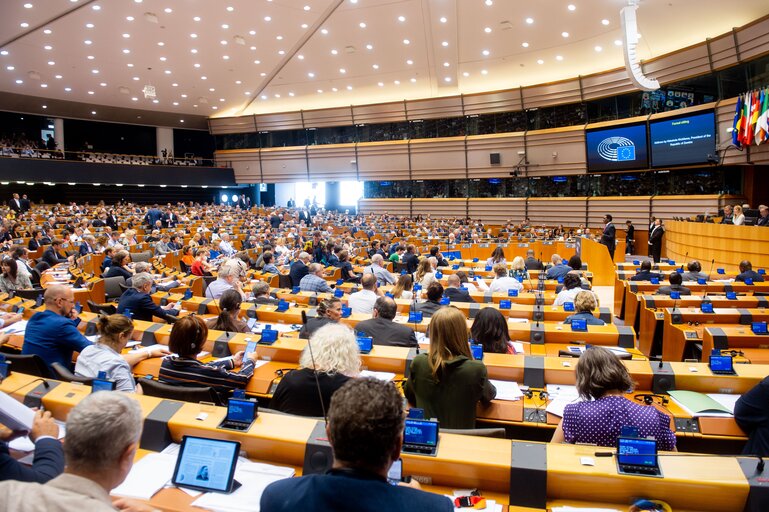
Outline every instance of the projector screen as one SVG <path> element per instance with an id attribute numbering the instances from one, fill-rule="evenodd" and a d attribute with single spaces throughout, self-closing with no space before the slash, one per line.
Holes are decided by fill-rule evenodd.
<path id="1" fill-rule="evenodd" d="M 648 165 L 646 129 L 646 124 L 641 124 L 618 126 L 586 131 L 586 151 L 588 172 L 594 172 L 647 169 Z"/>
<path id="2" fill-rule="evenodd" d="M 663 167 L 702 164 L 707 163 L 709 159 L 716 158 L 715 117 L 713 110 L 707 112 L 681 117 L 668 118 L 650 122 L 650 142 L 652 167 Z"/>

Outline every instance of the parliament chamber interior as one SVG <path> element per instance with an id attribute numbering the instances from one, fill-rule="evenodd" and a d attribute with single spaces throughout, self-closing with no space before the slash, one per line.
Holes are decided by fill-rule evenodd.
<path id="1" fill-rule="evenodd" d="M 505 0 L 122 0 L 7 0 L 0 32 L 0 511 L 314 511 L 487 510 L 491 512 L 767 511 L 769 501 L 769 280 L 769 7 L 764 0 L 676 2 L 653 0 L 571 0 L 534 3 Z"/>

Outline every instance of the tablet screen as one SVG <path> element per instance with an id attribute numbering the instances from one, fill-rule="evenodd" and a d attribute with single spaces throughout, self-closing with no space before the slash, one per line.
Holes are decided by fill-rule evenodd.
<path id="1" fill-rule="evenodd" d="M 718 356 L 710 356 L 709 363 L 710 367 L 712 371 L 733 371 L 733 360 L 731 356 L 716 355 Z"/>
<path id="2" fill-rule="evenodd" d="M 240 443 L 236 442 L 184 436 L 177 461 L 172 482 L 176 485 L 208 491 L 228 492 L 233 487 L 231 483 L 240 449 Z"/>
<path id="3" fill-rule="evenodd" d="M 438 438 L 438 423 L 434 421 L 410 419 L 406 419 L 405 423 L 404 444 L 436 446 Z"/>
<path id="4" fill-rule="evenodd" d="M 227 420 L 245 423 L 251 423 L 255 417 L 255 412 L 256 402 L 248 400 L 230 399 L 228 402 L 228 407 Z"/>
<path id="5" fill-rule="evenodd" d="M 656 441 L 652 439 L 636 438 L 624 438 L 620 437 L 618 440 L 618 446 L 617 453 L 618 463 L 622 465 L 630 465 L 654 467 L 657 465 L 657 450 Z"/>

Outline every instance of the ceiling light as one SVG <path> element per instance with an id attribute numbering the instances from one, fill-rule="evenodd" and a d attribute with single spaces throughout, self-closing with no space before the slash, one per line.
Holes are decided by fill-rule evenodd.
<path id="1" fill-rule="evenodd" d="M 0 50 L 0 55 L 6 56 L 10 53 L 6 50 L 2 50 L 1 52 Z"/>
<path id="2" fill-rule="evenodd" d="M 90 40 L 86 40 L 85 39 L 84 44 L 89 45 L 93 44 L 92 43 L 92 41 Z"/>
<path id="3" fill-rule="evenodd" d="M 409 80 L 413 83 L 416 83 L 417 79 L 416 81 L 416 78 L 412 78 Z"/>
<path id="4" fill-rule="evenodd" d="M 261 61 L 260 60 L 256 60 L 255 59 L 254 64 L 261 64 Z"/>
<path id="5" fill-rule="evenodd" d="M 345 88 L 349 91 L 353 90 L 353 86 L 349 85 Z"/>
<path id="6" fill-rule="evenodd" d="M 323 90 L 321 89 L 317 89 L 317 93 L 323 93 Z"/>
<path id="7" fill-rule="evenodd" d="M 164 62 L 168 59 L 167 58 L 163 56 L 164 57 L 160 57 L 159 60 L 163 62 Z"/>
<path id="8" fill-rule="evenodd" d="M 131 100 L 134 101 L 138 101 L 138 97 L 132 97 Z"/>
<path id="9" fill-rule="evenodd" d="M 130 34 L 126 33 L 124 33 L 123 32 L 122 37 L 128 39 L 126 38 L 130 38 Z"/>
<path id="10" fill-rule="evenodd" d="M 403 16 L 399 16 L 398 19 L 399 22 L 405 22 L 406 20 L 407 19 Z"/>
<path id="11" fill-rule="evenodd" d="M 201 66 L 199 63 L 195 63 L 194 62 L 193 67 L 198 68 L 202 67 Z"/>
<path id="12" fill-rule="evenodd" d="M 534 23 L 534 19 L 530 17 L 529 17 L 525 19 L 525 22 L 528 24 L 532 24 Z"/>
<path id="13" fill-rule="evenodd" d="M 555 57 L 557 61 L 561 61 L 563 60 L 563 56 L 559 55 L 558 55 Z"/>
<path id="14" fill-rule="evenodd" d="M 25 3 L 24 6 L 24 8 L 30 9 L 33 8 L 33 4 L 29 3 Z"/>
<path id="15" fill-rule="evenodd" d="M 226 45 L 229 43 L 225 40 L 221 40 L 220 43 L 222 45 Z"/>
<path id="16" fill-rule="evenodd" d="M 439 21 L 442 23 L 447 23 L 447 18 L 445 17 L 441 17 Z"/>
<path id="17" fill-rule="evenodd" d="M 373 63 L 372 68 L 376 70 L 379 69 L 379 65 L 378 64 L 374 64 Z"/>
<path id="18" fill-rule="evenodd" d="M 44 32 L 44 34 L 49 35 L 52 33 L 51 29 L 46 29 L 42 32 Z"/>
<path id="19" fill-rule="evenodd" d="M 40 86 L 42 88 L 47 88 L 48 86 L 47 84 L 43 83 L 41 83 Z"/>
<path id="20" fill-rule="evenodd" d="M 369 44 L 367 44 L 366 47 L 367 50 L 373 50 L 373 45 Z"/>
<path id="21" fill-rule="evenodd" d="M 135 81 L 139 81 L 140 79 L 140 77 L 135 76 L 131 78 Z"/>
<path id="22" fill-rule="evenodd" d="M 335 49 L 332 49 L 331 52 L 332 55 L 337 55 L 338 53 L 339 52 Z"/>
<path id="23" fill-rule="evenodd" d="M 623 44 L 621 40 L 615 40 L 614 43 L 616 46 L 622 46 L 622 44 Z"/>
<path id="24" fill-rule="evenodd" d="M 107 85 L 107 83 L 103 82 L 102 81 L 99 85 L 102 87 L 106 87 Z"/>
<path id="25" fill-rule="evenodd" d="M 450 63 L 448 62 L 444 62 L 443 65 L 445 67 L 450 67 Z"/>
<path id="26" fill-rule="evenodd" d="M 19 84 L 23 84 L 23 80 L 19 79 L 18 79 L 14 81 L 16 82 L 14 83 Z"/>
<path id="27" fill-rule="evenodd" d="M 600 46 L 595 46 L 594 50 L 597 52 L 601 52 L 603 48 Z"/>
<path id="28" fill-rule="evenodd" d="M 607 19 L 602 19 L 601 23 L 605 26 L 608 26 L 610 23 L 611 22 Z"/>
<path id="29" fill-rule="evenodd" d="M 294 95 L 294 92 L 290 92 L 288 93 L 290 97 L 294 97 L 295 93 Z"/>
<path id="30" fill-rule="evenodd" d="M 266 76 L 266 72 L 261 72 L 260 75 L 261 77 L 265 77 Z"/>
<path id="31" fill-rule="evenodd" d="M 192 54 L 197 54 L 198 52 L 198 50 L 193 48 L 193 49 L 190 50 Z"/>
<path id="32" fill-rule="evenodd" d="M 338 89 L 336 87 L 332 87 L 332 92 L 338 92 Z"/>
<path id="33" fill-rule="evenodd" d="M 275 37 L 277 38 L 275 39 L 279 40 L 283 40 L 283 36 L 281 35 L 279 35 Z"/>
<path id="34" fill-rule="evenodd" d="M 65 92 L 71 92 L 72 88 L 71 90 L 71 87 L 65 87 Z"/>
<path id="35" fill-rule="evenodd" d="M 324 35 L 326 35 L 330 32 L 325 28 L 321 30 L 321 33 Z"/>
<path id="36" fill-rule="evenodd" d="M 272 20 L 273 19 L 269 16 L 265 16 L 264 19 L 264 21 L 268 22 Z"/>
<path id="37" fill-rule="evenodd" d="M 444 41 L 440 44 L 444 47 L 448 47 L 449 44 L 448 41 Z"/>
<path id="38" fill-rule="evenodd" d="M 482 53 L 484 56 L 488 56 L 490 54 L 489 50 L 483 50 Z"/>
<path id="39" fill-rule="evenodd" d="M 408 45 L 410 44 L 410 40 L 408 39 L 404 39 L 403 42 L 404 45 Z"/>
<path id="40" fill-rule="evenodd" d="M 209 92 L 215 92 L 216 89 L 212 87 L 210 89 L 209 87 Z"/>
<path id="41" fill-rule="evenodd" d="M 398 80 L 394 80 L 393 84 L 394 83 L 396 85 L 400 85 L 400 81 Z"/>
<path id="42" fill-rule="evenodd" d="M 527 42 L 523 42 L 522 45 L 522 47 L 527 48 L 529 47 L 529 43 Z"/>
<path id="43" fill-rule="evenodd" d="M 315 76 L 316 75 L 312 72 L 309 72 L 308 75 L 309 78 L 314 78 Z"/>
<path id="44" fill-rule="evenodd" d="M 130 22 L 133 21 L 134 21 L 135 18 L 132 16 L 128 16 L 127 15 L 126 20 Z"/>
<path id="45" fill-rule="evenodd" d="M 177 87 L 178 85 L 178 83 L 172 83 L 172 85 L 171 83 L 172 87 Z"/>
<path id="46" fill-rule="evenodd" d="M 51 66 L 55 65 L 55 61 L 48 61 L 47 64 Z"/>
<path id="47" fill-rule="evenodd" d="M 304 23 L 301 26 L 301 28 L 305 29 L 308 28 L 308 24 Z"/>
<path id="48" fill-rule="evenodd" d="M 311 9 L 312 8 L 308 5 L 305 5 L 303 8 L 304 11 L 310 11 Z"/>
<path id="49" fill-rule="evenodd" d="M 121 51 L 125 54 L 130 54 L 130 49 L 124 49 Z"/>
<path id="50" fill-rule="evenodd" d="M 384 85 L 384 83 L 382 82 L 378 82 L 378 84 L 376 84 L 380 87 L 383 87 Z"/>
<path id="51" fill-rule="evenodd" d="M 48 50 L 52 50 L 52 46 L 48 45 L 47 45 L 43 47 L 45 48 L 43 49 Z"/>
<path id="52" fill-rule="evenodd" d="M 413 60 L 410 59 L 406 61 L 407 65 L 413 65 Z"/>
<path id="53" fill-rule="evenodd" d="M 296 57 L 300 60 L 304 60 L 304 56 L 301 54 L 300 54 Z"/>
<path id="54" fill-rule="evenodd" d="M 285 55 L 286 52 L 283 50 L 279 50 L 278 53 L 280 55 Z"/>
<path id="55" fill-rule="evenodd" d="M 224 102 L 226 100 L 224 98 L 220 98 L 219 100 L 220 102 Z"/>
<path id="56" fill-rule="evenodd" d="M 229 29 L 229 25 L 227 24 L 222 24 L 221 27 L 223 29 Z"/>
<path id="57" fill-rule="evenodd" d="M 576 6 L 573 4 L 569 4 L 567 7 L 569 11 L 573 11 L 572 12 L 576 10 Z"/>
<path id="58" fill-rule="evenodd" d="M 198 22 L 202 19 L 198 16 L 194 16 L 196 17 L 193 17 L 193 20 L 196 22 Z"/>
<path id="59" fill-rule="evenodd" d="M 97 69 L 92 69 L 92 74 L 98 74 L 99 72 L 99 70 Z"/>
<path id="60" fill-rule="evenodd" d="M 182 99 L 183 98 L 187 98 L 189 96 L 186 94 L 181 94 Z"/>
<path id="61" fill-rule="evenodd" d="M 226 7 L 226 9 L 228 12 L 232 12 L 234 11 L 234 7 L 230 6 Z"/>
<path id="62" fill-rule="evenodd" d="M 93 60 L 96 58 L 92 55 L 88 55 L 87 58 L 89 60 Z"/>
<path id="63" fill-rule="evenodd" d="M 256 46 L 252 46 L 251 45 L 250 50 L 254 51 L 258 48 Z"/>
<path id="64" fill-rule="evenodd" d="M 172 9 L 167 7 L 167 8 L 164 9 L 165 14 L 166 13 L 170 13 L 169 14 L 173 12 Z"/>
<path id="65" fill-rule="evenodd" d="M 463 72 L 463 76 L 465 77 L 469 77 L 470 75 L 470 73 L 468 72 Z"/>
<path id="66" fill-rule="evenodd" d="M 191 32 L 190 37 L 194 39 L 198 37 L 199 36 L 195 33 L 192 33 Z M 125 38 L 125 35 L 124 36 Z"/>
<path id="67" fill-rule="evenodd" d="M 486 75 L 488 74 L 488 70 L 484 69 L 482 71 L 481 69 L 481 73 L 482 75 Z"/>
<path id="68" fill-rule="evenodd" d="M 94 28 L 94 24 L 90 23 L 85 24 L 86 28 L 90 28 L 88 29 Z"/>
<path id="69" fill-rule="evenodd" d="M 340 68 L 339 71 L 341 74 L 345 74 L 346 73 L 346 69 L 344 68 Z"/>
<path id="70" fill-rule="evenodd" d="M 171 70 L 164 70 L 164 74 L 170 75 L 172 73 Z"/>
<path id="71" fill-rule="evenodd" d="M 448 83 L 449 81 L 450 83 L 452 79 L 450 78 L 452 77 L 444 77 L 444 81 Z"/>
<path id="72" fill-rule="evenodd" d="M 493 4 L 493 0 L 485 0 L 485 5 L 488 6 L 492 6 Z"/>
<path id="73" fill-rule="evenodd" d="M 97 5 L 93 5 L 95 6 L 92 6 L 92 8 L 94 11 L 98 11 L 101 10 L 101 6 Z"/>
<path id="74" fill-rule="evenodd" d="M 57 79 L 61 79 L 64 77 L 61 75 L 55 75 L 55 78 Z"/>
<path id="75" fill-rule="evenodd" d="M 157 99 L 153 99 L 152 101 L 154 104 L 158 104 L 159 102 L 159 100 Z"/>
<path id="76" fill-rule="evenodd" d="M 13 71 L 15 68 L 14 66 L 10 65 L 9 67 L 8 65 L 6 69 L 9 71 Z"/>
<path id="77" fill-rule="evenodd" d="M 202 77 L 201 75 L 201 80 L 207 80 L 207 76 L 203 75 Z"/>
<path id="78" fill-rule="evenodd" d="M 569 33 L 565 31 L 561 33 L 562 37 L 567 38 L 569 37 Z"/>
<path id="79" fill-rule="evenodd" d="M 491 33 L 492 31 L 493 30 L 489 27 L 485 27 L 484 30 L 485 33 Z"/>
<path id="80" fill-rule="evenodd" d="M 89 96 L 90 95 L 94 95 L 96 93 L 93 91 L 88 91 Z"/>

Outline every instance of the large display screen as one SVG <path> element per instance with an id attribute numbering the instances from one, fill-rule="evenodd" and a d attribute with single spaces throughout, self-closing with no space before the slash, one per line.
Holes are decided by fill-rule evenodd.
<path id="1" fill-rule="evenodd" d="M 587 164 L 589 172 L 613 171 L 643 169 L 648 168 L 648 153 L 647 148 L 646 125 L 642 124 L 616 126 L 586 131 L 586 144 Z"/>
<path id="2" fill-rule="evenodd" d="M 681 117 L 663 119 L 650 122 L 650 142 L 652 167 L 661 167 L 702 164 L 706 163 L 716 155 L 715 124 L 715 116 L 713 111 Z"/>

